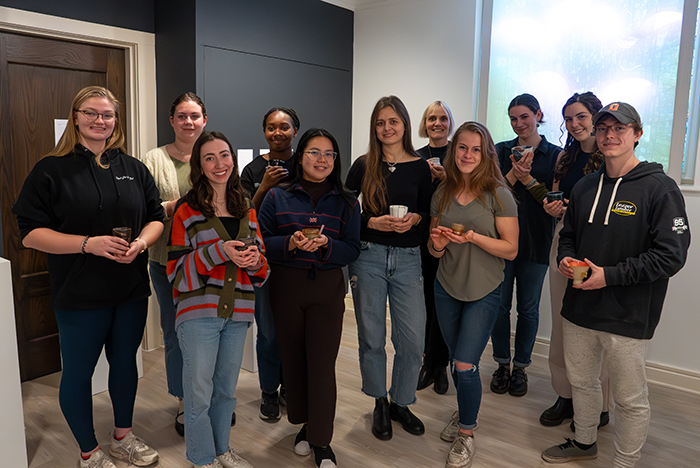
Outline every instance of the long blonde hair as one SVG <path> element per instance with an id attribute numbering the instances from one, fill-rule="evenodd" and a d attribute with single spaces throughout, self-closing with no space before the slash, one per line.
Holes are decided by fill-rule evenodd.
<path id="1" fill-rule="evenodd" d="M 102 163 L 101 156 L 104 152 L 117 147 L 121 152 L 126 153 L 125 138 L 120 119 L 120 106 L 119 102 L 116 98 L 108 89 L 98 86 L 89 86 L 80 90 L 74 98 L 72 102 L 68 118 L 68 124 L 58 143 L 54 148 L 47 156 L 64 156 L 72 153 L 73 149 L 80 141 L 80 135 L 78 127 L 75 122 L 76 113 L 86 100 L 92 98 L 107 98 L 114 107 L 115 115 L 115 125 L 112 133 L 106 141 L 105 149 L 95 157 L 95 161 L 101 168 L 107 168 L 108 164 Z"/>
<path id="2" fill-rule="evenodd" d="M 461 191 L 465 189 L 466 183 L 456 164 L 455 158 L 456 148 L 460 134 L 464 132 L 470 132 L 479 135 L 481 142 L 481 162 L 469 176 L 469 189 L 478 199 L 483 200 L 483 192 L 489 192 L 495 195 L 500 206 L 500 201 L 495 194 L 496 188 L 500 186 L 508 188 L 508 186 L 501 172 L 497 152 L 492 138 L 487 128 L 479 122 L 469 121 L 462 124 L 457 130 L 449 147 L 444 163 L 446 178 L 440 185 L 438 189 L 442 192 L 438 217 L 448 208 L 451 202 Z"/>
<path id="3" fill-rule="evenodd" d="M 382 164 L 383 155 L 382 144 L 377 135 L 376 127 L 379 111 L 390 106 L 398 115 L 404 126 L 404 133 L 402 141 L 405 152 L 410 156 L 418 157 L 414 150 L 411 139 L 411 127 L 409 114 L 404 104 L 398 97 L 392 95 L 379 99 L 373 110 L 370 121 L 370 139 L 369 150 L 365 156 L 365 171 L 361 187 L 361 191 L 363 198 L 363 207 L 370 213 L 377 216 L 387 213 L 387 193 L 386 184 L 382 172 Z"/>

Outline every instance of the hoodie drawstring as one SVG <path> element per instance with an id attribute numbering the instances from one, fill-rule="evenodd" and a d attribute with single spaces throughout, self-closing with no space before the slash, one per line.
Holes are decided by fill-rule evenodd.
<path id="1" fill-rule="evenodd" d="M 589 217 L 588 222 L 592 224 L 594 216 L 599 200 L 602 189 L 604 177 L 604 173 L 601 173 L 597 191 L 591 211 Z M 609 218 L 610 214 L 616 195 L 617 190 L 623 178 L 621 177 L 617 179 L 614 187 L 605 216 L 604 225 L 608 225 Z"/>

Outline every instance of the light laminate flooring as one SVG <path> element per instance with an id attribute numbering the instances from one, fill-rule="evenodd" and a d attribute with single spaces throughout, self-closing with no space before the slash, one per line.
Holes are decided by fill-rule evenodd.
<path id="1" fill-rule="evenodd" d="M 338 400 L 333 445 L 340 467 L 401 467 L 443 467 L 450 444 L 441 440 L 438 435 L 456 408 L 456 396 L 452 385 L 446 395 L 438 395 L 430 388 L 418 392 L 418 403 L 411 408 L 424 422 L 427 432 L 421 436 L 409 435 L 395 422 L 391 441 L 380 441 L 371 434 L 373 399 L 362 394 L 358 358 L 356 329 L 352 301 L 348 299 L 342 341 L 337 364 Z M 539 414 L 557 398 L 550 385 L 546 356 L 533 356 L 533 365 L 528 368 L 529 393 L 521 398 L 491 393 L 489 389 L 490 375 L 497 367 L 490 356 L 490 346 L 483 355 L 481 374 L 484 391 L 475 442 L 477 449 L 473 468 L 553 467 L 539 458 L 541 450 L 573 436 L 567 422 L 559 427 L 544 427 L 539 424 Z M 652 384 L 650 390 L 652 417 L 648 438 L 638 468 L 683 468 L 700 467 L 700 396 Z M 258 418 L 260 397 L 257 374 L 241 370 L 237 391 L 237 423 L 231 432 L 231 446 L 239 450 L 242 456 L 257 468 L 298 467 L 314 468 L 313 456 L 301 457 L 294 454 L 292 447 L 298 427 L 291 425 L 284 416 L 276 425 L 264 422 Z M 22 383 L 29 468 L 77 467 L 78 448 L 60 411 L 58 400 L 59 373 Z M 144 353 L 144 377 L 140 380 L 134 420 L 134 432 L 159 451 L 161 468 L 187 468 L 191 466 L 184 457 L 185 442 L 174 430 L 172 421 L 178 404 L 166 391 L 163 349 Z M 614 415 L 610 425 L 599 431 L 599 459 L 566 464 L 571 468 L 589 468 L 610 467 L 612 463 L 614 430 Z M 108 391 L 93 398 L 97 437 L 107 453 L 112 422 Z M 393 348 L 388 340 L 387 352 L 391 363 Z M 126 463 L 117 461 L 117 468 L 126 467 Z"/>

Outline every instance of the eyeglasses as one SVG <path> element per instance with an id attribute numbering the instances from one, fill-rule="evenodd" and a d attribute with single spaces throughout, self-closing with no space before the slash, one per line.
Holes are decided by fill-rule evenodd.
<path id="1" fill-rule="evenodd" d="M 99 113 L 94 111 L 88 110 L 75 110 L 81 113 L 90 121 L 98 120 L 96 119 L 101 115 L 104 122 L 109 122 L 113 121 L 116 117 L 116 115 L 112 113 Z"/>
<path id="2" fill-rule="evenodd" d="M 595 135 L 600 135 L 602 136 L 607 135 L 608 130 L 612 131 L 613 134 L 618 136 L 626 132 L 630 125 L 616 124 L 618 125 L 607 126 L 609 125 L 599 125 L 594 128 Z"/>
<path id="3" fill-rule="evenodd" d="M 303 154 L 309 155 L 314 159 L 319 160 L 323 159 L 328 161 L 334 161 L 338 154 L 339 153 L 333 152 L 322 152 L 314 150 L 310 151 L 308 151 Z"/>

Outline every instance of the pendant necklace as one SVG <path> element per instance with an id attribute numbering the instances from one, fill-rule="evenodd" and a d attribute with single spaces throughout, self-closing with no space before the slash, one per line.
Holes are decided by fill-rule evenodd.
<path id="1" fill-rule="evenodd" d="M 396 167 L 395 167 L 405 154 L 405 150 L 404 150 L 401 156 L 393 163 L 386 161 L 389 167 L 388 166 L 389 171 L 393 173 L 395 171 Z"/>

